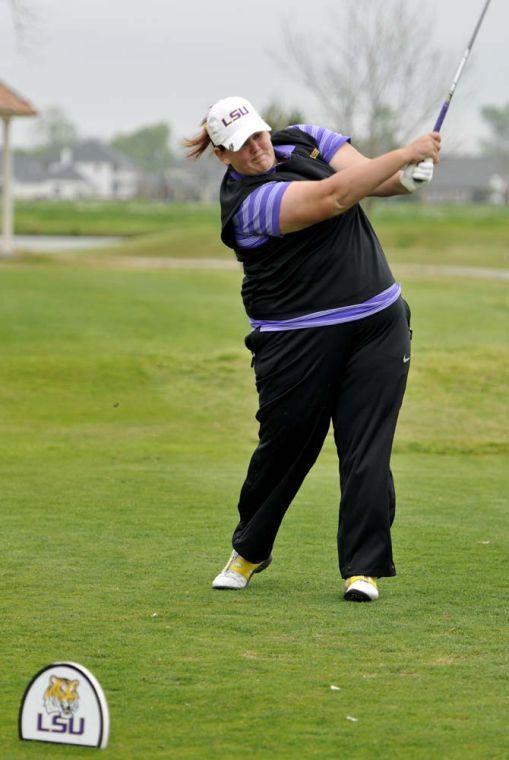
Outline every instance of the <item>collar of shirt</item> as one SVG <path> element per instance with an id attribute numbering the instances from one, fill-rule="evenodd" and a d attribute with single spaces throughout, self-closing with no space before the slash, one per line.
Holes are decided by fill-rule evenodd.
<path id="1" fill-rule="evenodd" d="M 291 156 L 295 146 L 291 145 L 282 145 L 280 146 L 274 146 L 274 150 L 276 157 L 279 161 L 288 160 Z M 236 171 L 230 167 L 228 171 L 231 177 L 236 180 L 240 180 L 247 176 L 253 176 L 251 175 L 244 175 Z M 273 174 L 277 170 L 277 166 L 274 166 L 266 172 L 262 174 L 256 176 L 263 176 Z"/>

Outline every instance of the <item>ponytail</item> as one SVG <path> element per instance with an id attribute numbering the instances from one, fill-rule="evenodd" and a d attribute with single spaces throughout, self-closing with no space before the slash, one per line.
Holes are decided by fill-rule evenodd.
<path id="1" fill-rule="evenodd" d="M 209 146 L 214 147 L 209 135 L 205 127 L 206 121 L 206 117 L 200 122 L 201 129 L 194 137 L 188 138 L 184 138 L 183 144 L 188 150 L 186 154 L 187 158 L 193 160 L 197 160 L 202 156 Z M 223 147 L 219 145 L 220 149 Z"/>

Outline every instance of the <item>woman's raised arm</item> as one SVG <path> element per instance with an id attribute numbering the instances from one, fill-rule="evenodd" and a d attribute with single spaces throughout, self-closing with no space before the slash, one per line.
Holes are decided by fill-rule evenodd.
<path id="1" fill-rule="evenodd" d="M 415 164 L 428 158 L 438 164 L 440 148 L 440 135 L 436 133 L 429 133 L 413 141 L 404 147 L 390 152 L 374 159 L 368 159 L 355 151 L 357 157 L 347 150 L 349 157 L 344 154 L 347 165 L 335 174 L 328 178 L 318 181 L 295 181 L 290 184 L 283 195 L 280 210 L 280 230 L 283 234 L 296 231 L 341 214 L 366 197 L 370 195 L 400 170 L 408 164 Z M 337 154 L 339 162 L 339 153 L 348 146 L 343 146 Z"/>

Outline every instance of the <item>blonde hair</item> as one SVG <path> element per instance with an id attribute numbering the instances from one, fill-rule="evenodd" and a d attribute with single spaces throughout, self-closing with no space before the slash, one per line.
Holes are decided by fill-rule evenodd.
<path id="1" fill-rule="evenodd" d="M 186 157 L 192 160 L 197 160 L 203 155 L 209 146 L 213 148 L 218 147 L 221 151 L 225 150 L 223 146 L 214 146 L 205 126 L 207 121 L 206 117 L 200 122 L 200 130 L 197 134 L 190 138 L 184 138 L 183 143 L 187 149 Z"/>

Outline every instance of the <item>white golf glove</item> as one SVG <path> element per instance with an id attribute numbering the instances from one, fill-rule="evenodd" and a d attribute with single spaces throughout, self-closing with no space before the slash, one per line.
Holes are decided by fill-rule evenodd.
<path id="1" fill-rule="evenodd" d="M 400 183 L 411 193 L 423 185 L 431 182 L 433 175 L 433 160 L 429 158 L 417 164 L 408 164 L 404 169 L 400 171 Z"/>

